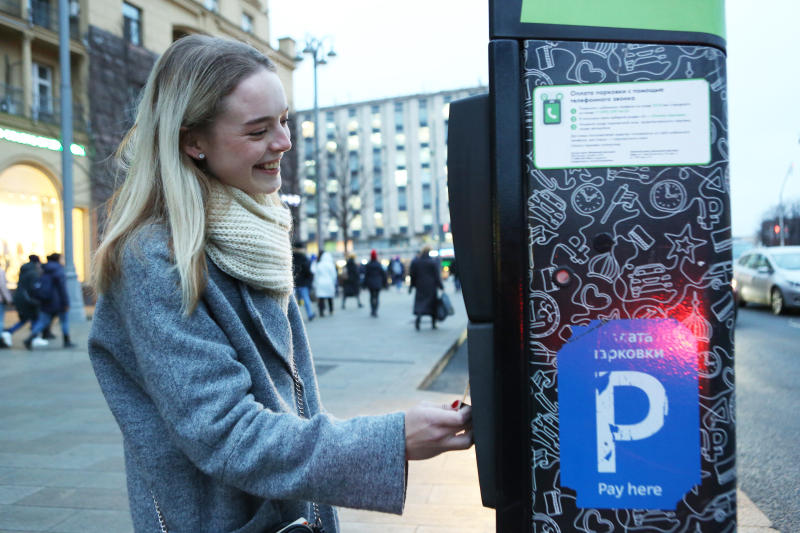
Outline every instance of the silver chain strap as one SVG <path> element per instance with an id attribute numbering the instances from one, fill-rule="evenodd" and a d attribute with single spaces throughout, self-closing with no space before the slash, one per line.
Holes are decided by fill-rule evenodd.
<path id="1" fill-rule="evenodd" d="M 296 398 L 297 407 L 299 415 L 303 418 L 307 418 L 305 411 L 305 404 L 303 396 L 303 387 L 302 387 L 299 375 L 293 361 L 291 363 L 291 374 L 293 379 Z M 312 502 L 315 521 L 315 525 L 322 531 L 322 523 L 318 504 L 316 502 Z"/>
<path id="2" fill-rule="evenodd" d="M 153 500 L 159 523 L 160 527 L 161 533 L 168 533 L 165 521 L 159 505 L 154 493 L 151 492 L 151 496 Z"/>

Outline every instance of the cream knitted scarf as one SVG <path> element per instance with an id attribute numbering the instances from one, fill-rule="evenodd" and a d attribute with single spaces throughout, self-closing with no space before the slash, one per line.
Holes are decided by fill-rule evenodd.
<path id="1" fill-rule="evenodd" d="M 236 188 L 212 180 L 208 201 L 207 234 L 206 252 L 221 270 L 251 286 L 269 291 L 287 301 L 293 289 L 292 258 L 290 241 L 291 213 L 281 202 L 277 193 L 268 195 L 262 194 L 252 196 Z"/>

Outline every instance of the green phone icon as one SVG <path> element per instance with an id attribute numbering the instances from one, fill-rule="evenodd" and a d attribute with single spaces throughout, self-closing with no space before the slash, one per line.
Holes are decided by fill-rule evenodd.
<path id="1" fill-rule="evenodd" d="M 554 100 L 544 100 L 543 105 L 543 110 L 544 124 L 548 125 L 561 123 L 561 104 L 560 100 L 556 99 Z"/>

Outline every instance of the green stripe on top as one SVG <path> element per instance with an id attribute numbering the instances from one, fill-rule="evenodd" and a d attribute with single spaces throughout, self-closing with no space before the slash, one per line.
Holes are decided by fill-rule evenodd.
<path id="1" fill-rule="evenodd" d="M 709 33 L 725 38 L 724 0 L 523 0 L 520 22 L 531 23 L 580 26 L 622 28 Z"/>

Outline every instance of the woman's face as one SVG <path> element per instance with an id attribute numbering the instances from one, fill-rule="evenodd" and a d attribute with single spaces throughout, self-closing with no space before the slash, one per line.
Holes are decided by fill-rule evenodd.
<path id="1" fill-rule="evenodd" d="M 284 90 L 277 75 L 266 69 L 261 69 L 242 80 L 223 101 L 222 111 L 208 129 L 195 135 L 195 141 L 188 143 L 185 149 L 188 155 L 197 160 L 200 153 L 204 154 L 208 170 L 224 184 L 238 188 L 249 194 L 269 194 L 277 191 L 281 186 L 280 163 L 282 155 L 292 147 L 288 125 L 288 106 Z"/>

